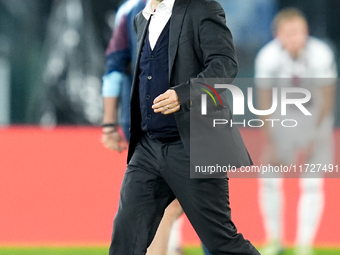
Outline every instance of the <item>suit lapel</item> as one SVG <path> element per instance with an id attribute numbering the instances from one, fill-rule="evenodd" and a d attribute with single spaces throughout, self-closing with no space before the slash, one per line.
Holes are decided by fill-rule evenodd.
<path id="1" fill-rule="evenodd" d="M 188 5 L 189 4 L 191 0 L 175 0 L 175 4 L 174 5 L 170 22 L 170 27 L 169 48 L 169 82 L 171 75 L 178 48 L 179 40 L 180 35 L 182 30 L 183 21 Z"/>
<path id="2" fill-rule="evenodd" d="M 138 31 L 137 36 L 137 44 L 138 54 L 138 58 L 140 57 L 143 45 L 143 44 L 146 34 L 149 22 L 150 22 L 150 19 L 148 20 L 147 21 L 141 13 L 140 15 L 137 22 L 139 21 L 140 23 L 138 24 L 139 28 L 136 30 Z"/>
<path id="3" fill-rule="evenodd" d="M 137 69 L 139 65 L 141 54 L 142 49 L 144 40 L 146 35 L 149 23 L 151 19 L 147 20 L 145 18 L 142 14 L 143 13 L 139 13 L 136 19 L 137 19 L 136 22 L 138 27 L 137 28 L 137 53 L 136 65 L 136 69 L 134 73 L 134 81 L 132 85 L 131 92 L 132 90 L 131 97 L 132 100 L 133 95 L 135 91 L 136 84 L 138 80 L 138 71 Z"/>

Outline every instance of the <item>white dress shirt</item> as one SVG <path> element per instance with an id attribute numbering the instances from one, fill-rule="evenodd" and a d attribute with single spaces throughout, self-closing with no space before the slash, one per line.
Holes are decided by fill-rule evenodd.
<path id="1" fill-rule="evenodd" d="M 151 20 L 149 26 L 149 42 L 152 50 L 153 50 L 159 37 L 167 23 L 171 17 L 174 4 L 175 0 L 164 0 L 160 3 L 159 3 L 155 11 L 153 10 L 152 9 L 151 1 L 148 2 L 142 13 L 144 17 L 148 20 L 152 14 Z"/>

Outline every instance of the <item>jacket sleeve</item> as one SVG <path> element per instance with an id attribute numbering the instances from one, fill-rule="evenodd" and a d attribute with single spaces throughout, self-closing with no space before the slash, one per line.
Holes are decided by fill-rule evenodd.
<path id="1" fill-rule="evenodd" d="M 230 82 L 236 77 L 238 69 L 235 51 L 233 43 L 232 35 L 229 29 L 226 25 L 225 13 L 220 4 L 214 1 L 208 2 L 207 3 L 200 17 L 199 28 L 199 34 L 200 48 L 203 54 L 204 69 L 198 74 L 196 78 L 217 78 L 230 79 Z M 173 87 L 177 94 L 181 103 L 181 107 L 183 111 L 188 111 L 191 103 L 190 96 L 190 81 Z"/>

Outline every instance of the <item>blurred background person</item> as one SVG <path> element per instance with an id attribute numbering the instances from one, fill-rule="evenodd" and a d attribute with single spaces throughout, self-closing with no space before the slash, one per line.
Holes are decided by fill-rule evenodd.
<path id="1" fill-rule="evenodd" d="M 121 152 L 127 148 L 127 142 L 129 139 L 130 117 L 130 97 L 132 81 L 132 75 L 134 72 L 136 57 L 137 56 L 136 33 L 134 29 L 134 18 L 146 5 L 147 0 L 127 0 L 122 4 L 117 13 L 115 23 L 115 27 L 109 44 L 106 53 L 106 72 L 103 78 L 102 94 L 104 99 L 103 129 L 102 142 L 105 147 L 116 151 Z M 175 255 L 180 254 L 181 219 L 178 219 L 183 211 L 176 199 L 167 208 L 154 239 L 147 251 L 147 255 L 163 255 L 167 254 Z M 123 131 L 123 135 L 117 130 L 118 122 Z"/>
<path id="2" fill-rule="evenodd" d="M 286 119 L 294 119 L 298 121 L 297 127 L 287 128 L 277 125 L 275 127 L 265 126 L 263 130 L 266 143 L 266 147 L 261 163 L 275 165 L 287 165 L 296 163 L 298 152 L 302 154 L 305 163 L 326 166 L 333 163 L 333 137 L 335 84 L 337 76 L 337 70 L 333 51 L 325 42 L 310 36 L 306 19 L 303 13 L 295 8 L 286 8 L 278 13 L 273 22 L 273 27 L 275 39 L 270 42 L 261 49 L 257 56 L 255 64 L 255 72 L 256 82 L 258 93 L 258 103 L 260 110 L 269 110 L 272 105 L 272 89 L 276 87 L 298 87 L 305 88 L 311 92 L 312 98 L 305 105 L 312 116 L 304 116 L 300 110 L 294 105 L 288 105 Z M 296 243 L 295 255 L 313 255 L 313 241 L 317 232 L 323 210 L 324 198 L 322 171 L 314 173 L 303 173 L 299 183 L 301 192 L 298 205 L 297 220 Z M 260 179 L 260 205 L 262 209 L 266 232 L 268 241 L 268 245 L 260 251 L 262 255 L 272 255 L 279 254 L 283 251 L 282 236 L 282 176 L 275 174 Z M 270 116 L 263 116 L 263 119 L 280 119 L 280 110 Z"/>
<path id="3" fill-rule="evenodd" d="M 103 78 L 102 91 L 102 95 L 104 99 L 104 108 L 103 123 L 114 123 L 118 122 L 118 118 L 126 140 L 129 140 L 130 116 L 130 94 L 131 90 L 132 76 L 134 69 L 134 64 L 136 60 L 136 34 L 133 25 L 134 18 L 145 6 L 147 0 L 130 0 L 121 5 L 116 15 L 113 33 L 106 51 L 106 72 Z"/>

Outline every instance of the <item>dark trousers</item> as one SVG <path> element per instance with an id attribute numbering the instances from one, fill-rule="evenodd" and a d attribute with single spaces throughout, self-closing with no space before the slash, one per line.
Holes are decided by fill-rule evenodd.
<path id="1" fill-rule="evenodd" d="M 114 220 L 112 240 L 109 252 L 110 255 L 144 255 L 155 234 L 165 209 L 171 201 L 177 198 L 192 225 L 200 238 L 210 252 L 214 255 L 227 254 L 254 255 L 259 253 L 241 234 L 237 234 L 237 230 L 231 220 L 231 211 L 229 205 L 228 179 L 212 179 L 191 179 L 189 171 L 189 157 L 184 150 L 183 144 L 180 140 L 169 142 L 163 142 L 143 136 L 140 141 L 128 166 L 123 180 L 118 211 Z"/>

